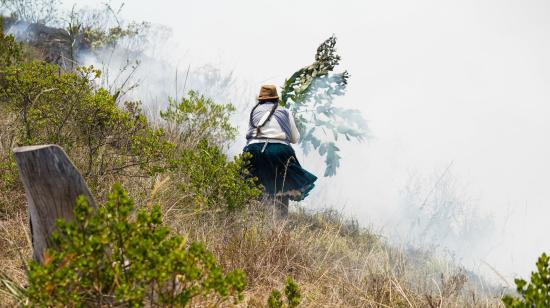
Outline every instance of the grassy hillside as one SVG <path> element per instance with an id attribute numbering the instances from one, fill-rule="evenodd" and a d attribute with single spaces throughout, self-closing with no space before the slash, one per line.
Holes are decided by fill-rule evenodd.
<path id="1" fill-rule="evenodd" d="M 235 136 L 235 128 L 229 123 L 229 115 L 234 109 L 231 105 L 218 103 L 195 92 L 178 101 L 171 101 L 155 122 L 149 121 L 140 108 L 140 102 L 121 102 L 115 91 L 109 92 L 93 82 L 102 73 L 92 67 L 65 67 L 47 62 L 38 46 L 18 44 L 11 36 L 1 35 L 0 41 L 0 265 L 2 276 L 0 303 L 7 308 L 18 303 L 14 290 L 23 290 L 28 286 L 27 265 L 31 251 L 24 191 L 18 175 L 11 148 L 22 145 L 54 143 L 62 146 L 82 173 L 99 202 L 105 204 L 112 185 L 120 183 L 136 203 L 136 209 L 150 210 L 152 204 L 159 204 L 164 225 L 188 241 L 203 243 L 226 273 L 240 268 L 247 276 L 243 300 L 236 304 L 207 296 L 196 298 L 191 302 L 193 306 L 240 306 L 265 307 L 272 289 L 282 289 L 288 277 L 293 277 L 301 289 L 303 307 L 497 307 L 502 305 L 498 291 L 487 287 L 475 276 L 453 263 L 421 250 L 406 250 L 389 245 L 381 236 L 359 226 L 356 221 L 344 219 L 340 213 L 331 210 L 312 212 L 298 206 L 292 210 L 288 219 L 281 220 L 274 217 L 269 201 L 262 199 L 254 182 L 241 176 L 246 156 L 229 161 L 222 150 Z"/>

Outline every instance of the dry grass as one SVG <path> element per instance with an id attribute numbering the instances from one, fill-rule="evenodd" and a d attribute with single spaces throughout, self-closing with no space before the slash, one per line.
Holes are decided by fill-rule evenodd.
<path id="1" fill-rule="evenodd" d="M 301 287 L 304 295 L 303 307 L 501 307 L 500 296 L 494 289 L 487 290 L 474 280 L 475 276 L 456 265 L 426 251 L 400 249 L 387 244 L 381 237 L 359 226 L 357 222 L 344 219 L 340 213 L 332 210 L 309 212 L 298 206 L 286 220 L 276 219 L 269 204 L 256 202 L 244 211 L 230 214 L 214 211 L 191 211 L 178 201 L 174 192 L 169 188 L 156 194 L 157 201 L 164 206 L 165 220 L 173 229 L 193 240 L 205 242 L 227 269 L 241 268 L 247 273 L 248 281 L 247 297 L 242 306 L 263 307 L 272 288 L 281 288 L 288 276 L 294 277 Z"/>
<path id="2" fill-rule="evenodd" d="M 469 279 L 465 271 L 458 267 L 420 251 L 409 252 L 389 246 L 376 235 L 342 219 L 337 213 L 331 211 L 308 213 L 303 209 L 291 212 L 287 220 L 276 220 L 266 204 L 256 203 L 243 212 L 229 214 L 217 211 L 195 211 L 162 201 L 166 221 L 174 230 L 194 240 L 205 242 L 226 269 L 241 268 L 247 273 L 248 285 L 243 306 L 263 307 L 272 288 L 282 288 L 287 276 L 293 276 L 303 290 L 303 307 L 502 307 L 499 297 L 490 291 L 486 291 Z M 21 285 L 25 285 L 26 276 L 24 262 L 31 256 L 26 213 L 22 209 L 0 222 L 0 264 L 2 271 Z M 7 307 L 14 303 L 2 292 L 0 300 Z"/>

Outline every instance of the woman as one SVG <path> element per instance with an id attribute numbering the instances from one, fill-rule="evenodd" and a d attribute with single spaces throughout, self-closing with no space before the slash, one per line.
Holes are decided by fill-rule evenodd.
<path id="1" fill-rule="evenodd" d="M 298 201 L 303 200 L 313 188 L 317 177 L 302 168 L 295 155 L 290 143 L 297 143 L 300 137 L 293 118 L 289 111 L 279 105 L 279 98 L 275 85 L 265 85 L 261 87 L 257 103 L 250 112 L 249 126 L 247 134 L 247 144 L 243 151 L 252 154 L 250 165 L 250 172 L 252 176 L 257 177 L 264 190 L 264 194 L 273 199 L 280 214 L 285 218 L 288 214 L 288 199 Z"/>

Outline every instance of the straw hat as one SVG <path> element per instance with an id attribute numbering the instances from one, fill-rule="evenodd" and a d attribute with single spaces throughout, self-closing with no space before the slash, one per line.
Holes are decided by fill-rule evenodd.
<path id="1" fill-rule="evenodd" d="M 264 100 L 279 99 L 278 92 L 277 94 L 277 89 L 275 85 L 263 85 L 260 90 L 260 92 L 257 98 L 259 100 Z"/>

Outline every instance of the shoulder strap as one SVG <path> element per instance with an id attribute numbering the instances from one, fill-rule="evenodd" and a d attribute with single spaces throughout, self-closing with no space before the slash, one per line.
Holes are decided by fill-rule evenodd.
<path id="1" fill-rule="evenodd" d="M 278 106 L 278 102 L 273 102 L 273 106 L 269 113 L 269 114 L 265 121 L 262 122 L 264 123 L 258 123 L 258 125 L 255 125 L 253 122 L 253 114 L 255 110 L 261 104 L 259 101 L 253 108 L 250 114 L 249 122 L 251 127 L 256 129 L 256 136 L 258 136 L 260 132 L 261 127 L 263 127 L 270 119 L 272 117 Z"/>

